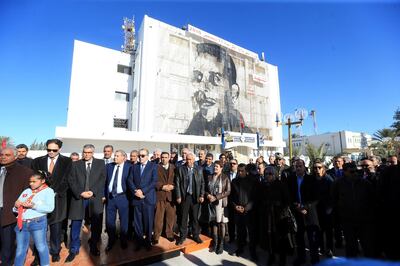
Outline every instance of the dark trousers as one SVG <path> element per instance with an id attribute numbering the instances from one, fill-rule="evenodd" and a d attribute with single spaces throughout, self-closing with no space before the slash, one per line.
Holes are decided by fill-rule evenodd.
<path id="1" fill-rule="evenodd" d="M 319 244 L 318 237 L 319 231 L 319 227 L 315 225 L 304 226 L 304 224 L 298 223 L 298 230 L 296 234 L 297 253 L 298 259 L 306 261 L 305 260 L 306 256 L 305 243 L 305 233 L 307 233 L 307 236 L 309 244 L 311 261 L 312 264 L 319 262 L 318 245 Z"/>
<path id="2" fill-rule="evenodd" d="M 255 251 L 256 244 L 255 227 L 253 213 L 249 212 L 249 213 L 242 214 L 238 213 L 235 213 L 235 220 L 237 231 L 237 244 L 239 249 L 241 249 L 246 245 L 247 239 L 247 234 L 249 237 L 249 247 L 251 251 Z"/>
<path id="3" fill-rule="evenodd" d="M 200 233 L 200 229 L 198 220 L 198 216 L 200 205 L 197 200 L 191 195 L 186 195 L 185 199 L 181 202 L 181 211 L 180 232 L 180 237 L 182 238 L 186 238 L 188 233 L 188 217 L 189 219 L 192 227 L 192 231 L 193 237 L 198 237 Z"/>
<path id="4" fill-rule="evenodd" d="M 141 200 L 139 204 L 134 206 L 134 228 L 136 237 L 139 242 L 143 242 L 143 236 L 146 235 L 146 242 L 147 242 L 151 241 L 152 233 L 154 222 L 154 211 L 155 205 L 145 204 L 144 200 Z"/>
<path id="5" fill-rule="evenodd" d="M 109 237 L 109 245 L 114 244 L 116 237 L 116 216 L 118 211 L 120 222 L 120 236 L 121 242 L 126 242 L 127 240 L 128 225 L 129 217 L 129 202 L 125 194 L 120 194 L 122 195 L 117 195 L 114 199 L 112 196 L 108 199 L 106 207 L 106 225 L 107 233 Z"/>
<path id="6" fill-rule="evenodd" d="M 50 231 L 50 247 L 49 251 L 51 255 L 59 255 L 59 254 L 61 250 L 61 244 L 63 236 L 63 221 L 49 225 Z"/>
<path id="7" fill-rule="evenodd" d="M 228 227 L 229 241 L 231 242 L 235 240 L 236 238 L 236 233 L 235 216 L 235 211 L 233 206 L 230 205 L 226 208 L 228 208 L 228 219 L 229 219 L 228 223 Z"/>
<path id="8" fill-rule="evenodd" d="M 169 238 L 173 238 L 174 236 L 173 227 L 175 223 L 175 217 L 176 215 L 175 206 L 176 205 L 171 202 L 165 200 L 161 201 L 157 201 L 156 206 L 155 214 L 154 229 L 154 240 L 158 240 L 162 232 L 163 227 L 164 223 L 164 216 L 165 218 L 165 232 L 167 237 Z"/>
<path id="9" fill-rule="evenodd" d="M 101 234 L 102 226 L 102 213 L 100 214 L 93 214 L 90 216 L 91 222 L 91 233 L 90 248 L 93 249 L 97 248 L 97 243 L 99 242 Z M 72 220 L 71 223 L 71 231 L 70 235 L 71 239 L 70 246 L 70 253 L 75 253 L 75 254 L 79 253 L 80 243 L 80 235 L 82 224 L 82 220 Z M 85 210 L 89 208 L 89 200 L 84 200 L 84 204 Z"/>
<path id="10" fill-rule="evenodd" d="M 2 264 L 0 265 L 12 265 L 13 263 L 13 258 L 16 248 L 15 244 L 16 236 L 14 229 L 16 225 L 16 223 L 15 223 L 5 226 L 0 226 L 1 249 L 1 260 Z M 1 219 L 2 213 L 2 209 L 1 207 L 0 214 L 0 221 Z"/>
<path id="11" fill-rule="evenodd" d="M 375 235 L 375 227 L 371 224 L 364 224 L 356 225 L 347 223 L 343 223 L 343 231 L 346 245 L 345 248 L 346 253 L 346 257 L 356 257 L 358 253 L 358 238 L 359 240 L 365 257 L 373 258 L 375 256 L 374 241 L 376 240 Z"/>

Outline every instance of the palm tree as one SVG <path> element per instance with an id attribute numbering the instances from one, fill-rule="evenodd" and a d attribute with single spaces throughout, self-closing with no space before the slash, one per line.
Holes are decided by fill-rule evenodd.
<path id="1" fill-rule="evenodd" d="M 325 143 L 323 143 L 317 148 L 311 144 L 307 144 L 306 147 L 306 153 L 310 160 L 310 165 L 312 165 L 316 159 L 320 159 L 324 162 L 325 161 L 326 153 L 325 147 Z"/>
<path id="2" fill-rule="evenodd" d="M 396 130 L 391 128 L 384 128 L 379 130 L 373 134 L 373 140 L 375 140 L 379 142 L 383 142 L 385 138 L 389 138 L 394 139 L 392 138 L 396 137 Z"/>

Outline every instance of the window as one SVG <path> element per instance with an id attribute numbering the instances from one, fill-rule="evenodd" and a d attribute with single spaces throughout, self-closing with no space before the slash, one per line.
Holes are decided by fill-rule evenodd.
<path id="1" fill-rule="evenodd" d="M 132 73 L 132 68 L 128 66 L 118 64 L 117 67 L 117 72 L 126 74 L 131 75 Z"/>
<path id="2" fill-rule="evenodd" d="M 124 101 L 129 102 L 129 93 L 123 92 L 115 91 L 115 100 L 120 101 Z"/>
<path id="3" fill-rule="evenodd" d="M 128 120 L 126 119 L 122 119 L 114 118 L 114 127 L 117 128 L 126 128 L 127 130 L 128 126 Z"/>

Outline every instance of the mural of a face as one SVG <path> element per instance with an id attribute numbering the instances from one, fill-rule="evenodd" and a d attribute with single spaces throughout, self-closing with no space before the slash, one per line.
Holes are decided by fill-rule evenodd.
<path id="1" fill-rule="evenodd" d="M 218 62 L 217 58 L 207 53 L 201 53 L 195 59 L 192 82 L 195 89 L 195 99 L 202 115 L 207 121 L 210 121 L 217 116 L 218 112 L 222 112 L 224 107 L 225 90 L 229 89 L 229 81 L 223 76 L 224 66 L 222 62 Z"/>

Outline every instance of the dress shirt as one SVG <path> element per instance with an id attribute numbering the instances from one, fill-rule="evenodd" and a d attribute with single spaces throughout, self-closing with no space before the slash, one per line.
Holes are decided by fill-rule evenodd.
<path id="1" fill-rule="evenodd" d="M 113 174 L 108 187 L 110 194 L 112 191 L 112 189 L 115 176 L 116 171 L 119 165 L 119 167 L 119 169 L 117 179 L 117 192 L 118 194 L 124 192 L 122 188 L 122 176 L 123 172 L 124 162 L 120 164 L 121 165 L 116 164 L 114 167 Z"/>
<path id="2" fill-rule="evenodd" d="M 47 169 L 50 169 L 51 159 L 50 157 L 46 158 L 48 159 L 47 162 Z M 54 166 L 55 167 L 57 160 L 59 156 L 59 153 L 56 157 L 55 156 L 53 160 Z M 53 170 L 54 172 L 54 167 Z"/>

